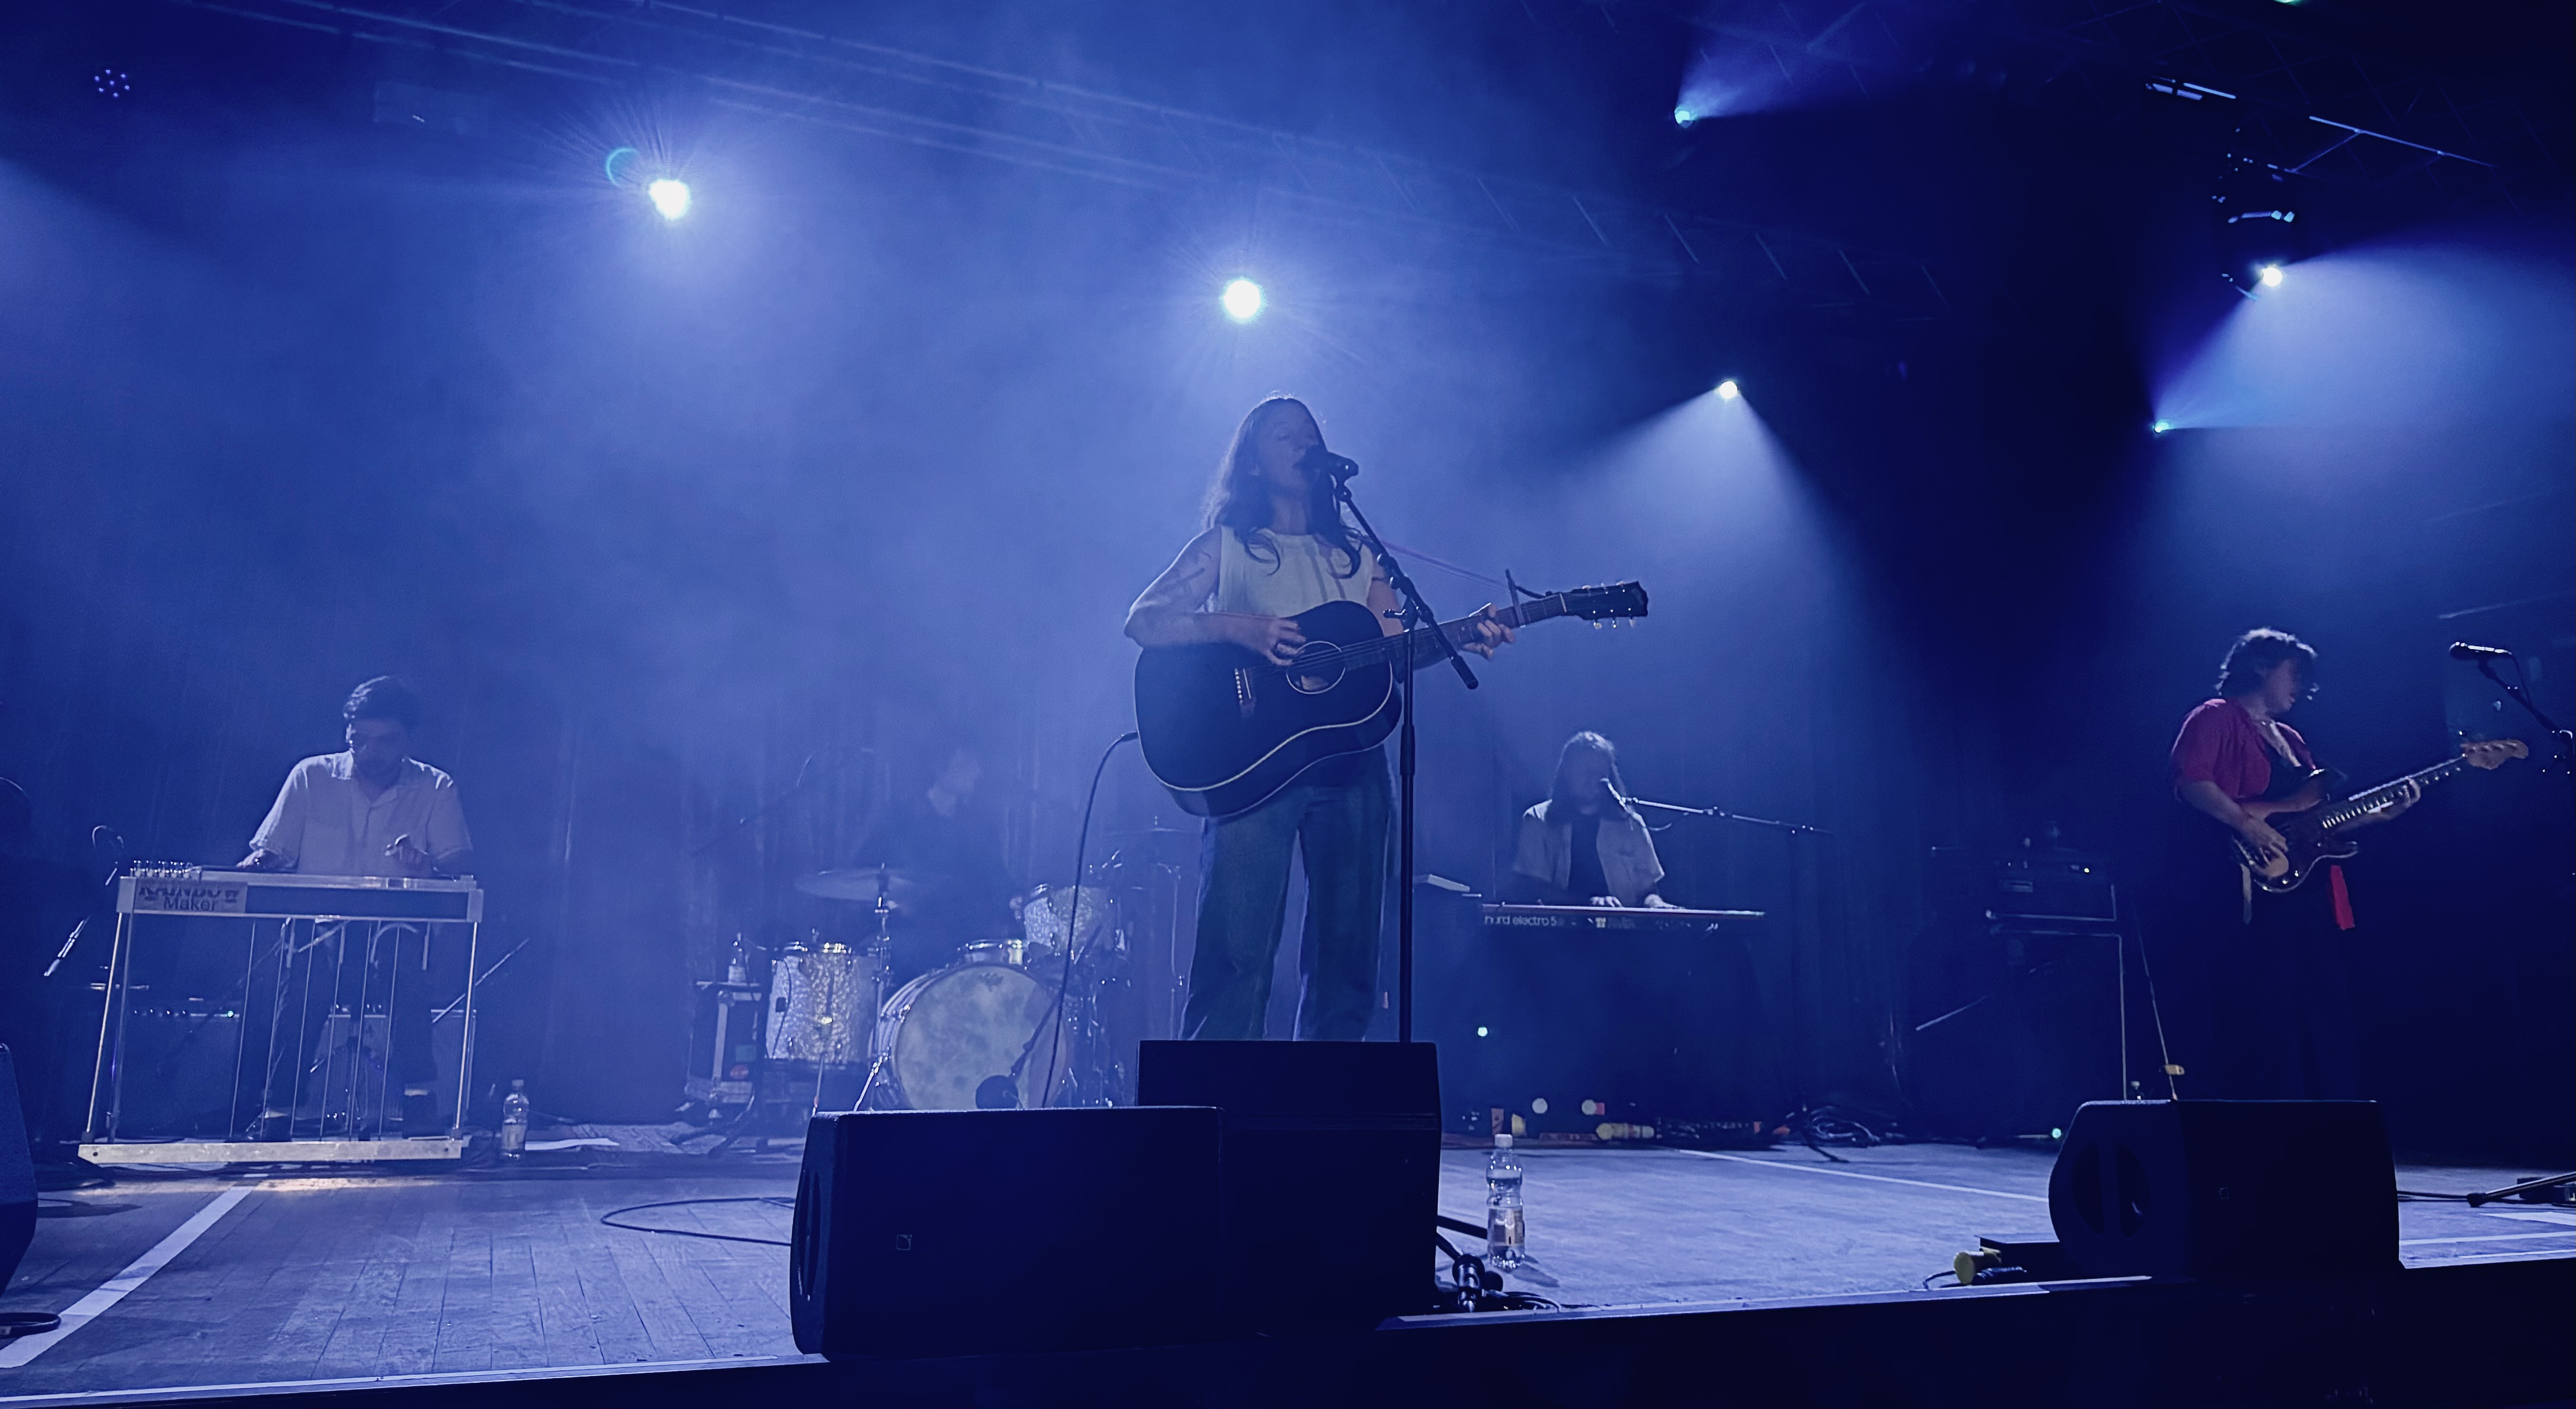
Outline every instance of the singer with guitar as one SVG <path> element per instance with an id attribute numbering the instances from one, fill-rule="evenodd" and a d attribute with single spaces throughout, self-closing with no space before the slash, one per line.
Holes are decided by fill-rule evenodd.
<path id="1" fill-rule="evenodd" d="M 1242 811 L 1205 805 L 1200 908 L 1183 1020 L 1184 1037 L 1252 1040 L 1264 1036 L 1274 959 L 1282 931 L 1290 854 L 1302 850 L 1308 885 L 1296 1034 L 1300 1039 L 1355 1040 L 1363 1036 L 1374 1012 L 1391 804 L 1384 754 L 1374 748 L 1319 758 Z M 1254 713 L 1250 667 L 1297 663 L 1309 642 L 1296 617 L 1333 601 L 1364 606 L 1384 636 L 1400 632 L 1398 596 L 1336 502 L 1332 470 L 1347 463 L 1328 456 L 1315 417 L 1294 398 L 1272 397 L 1253 407 L 1238 427 L 1208 497 L 1204 529 L 1132 605 L 1125 632 L 1153 657 L 1187 660 L 1192 647 L 1227 645 L 1245 652 L 1243 714 Z M 1453 641 L 1486 657 L 1513 639 L 1512 625 L 1488 606 Z M 1157 740 L 1145 668 L 1140 667 L 1139 717 L 1151 762 Z"/>
<path id="2" fill-rule="evenodd" d="M 2290 633 L 2258 628 L 2237 638 L 2225 658 L 2216 694 L 2187 715 L 2169 754 L 2177 799 L 2233 832 L 2235 866 L 2223 901 L 2214 896 L 2201 907 L 2212 948 L 2218 1095 L 2257 1099 L 2343 1099 L 2359 1095 L 2360 1063 L 2342 935 L 2357 924 L 2341 861 L 2357 850 L 2340 837 L 2354 828 L 2392 821 L 2416 804 L 2424 786 L 2468 767 L 2491 769 L 2526 752 L 2519 740 L 2465 743 L 2457 757 L 2348 797 L 2338 797 L 2342 775 L 2319 767 L 2304 738 L 2281 719 L 2311 692 L 2317 652 Z M 2302 884 L 2322 868 L 2324 885 Z M 2217 918 L 2232 910 L 2233 926 Z"/>

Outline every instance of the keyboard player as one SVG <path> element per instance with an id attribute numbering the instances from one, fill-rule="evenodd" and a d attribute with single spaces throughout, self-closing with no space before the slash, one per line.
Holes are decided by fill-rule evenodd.
<path id="1" fill-rule="evenodd" d="M 1567 740 L 1561 751 L 1549 798 L 1527 809 L 1520 818 L 1512 877 L 1512 897 L 1517 903 L 1662 908 L 1669 906 L 1656 891 L 1665 874 L 1644 819 L 1624 801 L 1626 789 L 1618 771 L 1615 745 L 1598 733 L 1582 730 Z"/>
<path id="2" fill-rule="evenodd" d="M 291 770 L 239 869 L 375 877 L 457 877 L 470 874 L 474 855 L 455 785 L 447 773 L 410 757 L 410 732 L 419 723 L 420 701 L 410 686 L 395 677 L 378 677 L 358 684 L 343 705 L 346 751 L 303 759 Z M 431 1094 L 435 1076 L 421 930 L 409 925 L 354 921 L 344 924 L 340 943 L 365 949 L 342 955 L 326 977 L 319 964 L 306 964 L 308 982 L 332 984 L 331 1002 L 309 1005 L 317 1013 L 337 1002 L 357 1011 L 377 999 L 388 1013 L 392 1075 L 401 1085 L 405 1134 L 440 1134 Z M 314 1033 L 296 1048 L 274 1043 L 263 1127 L 275 1128 L 293 1107 L 295 1070 L 309 1066 Z"/>

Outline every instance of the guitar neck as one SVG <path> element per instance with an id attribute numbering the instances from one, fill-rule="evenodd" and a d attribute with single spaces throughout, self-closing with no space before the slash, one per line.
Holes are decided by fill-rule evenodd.
<path id="1" fill-rule="evenodd" d="M 2457 774 L 2468 765 L 2465 758 L 2456 756 L 2437 764 L 2349 796 L 2330 805 L 2318 814 L 2318 826 L 2328 830 L 2371 816 L 2394 802 L 2402 786 L 2411 782 L 2420 790 Z"/>
<path id="2" fill-rule="evenodd" d="M 1480 617 L 1465 617 L 1434 627 L 1414 628 L 1349 652 L 1353 660 L 1408 659 L 1414 670 L 1445 660 L 1446 654 L 1433 638 L 1433 631 L 1444 632 L 1453 644 L 1464 644 L 1474 638 Z M 1514 629 L 1567 614 L 1566 594 L 1558 593 L 1524 601 L 1495 611 L 1491 617 Z"/>

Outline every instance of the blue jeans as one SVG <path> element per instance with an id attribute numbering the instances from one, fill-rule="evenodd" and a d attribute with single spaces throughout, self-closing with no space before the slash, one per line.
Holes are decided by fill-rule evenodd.
<path id="1" fill-rule="evenodd" d="M 1182 1034 L 1191 1039 L 1250 1040 L 1263 1038 L 1293 850 L 1302 845 L 1309 892 L 1300 955 L 1301 988 L 1295 1035 L 1302 1040 L 1361 1040 L 1375 1012 L 1391 799 L 1382 753 L 1361 755 L 1356 770 L 1317 769 L 1256 809 L 1209 821 L 1202 838 L 1202 888 Z M 1349 782 L 1332 779 L 1329 771 L 1343 771 Z"/>

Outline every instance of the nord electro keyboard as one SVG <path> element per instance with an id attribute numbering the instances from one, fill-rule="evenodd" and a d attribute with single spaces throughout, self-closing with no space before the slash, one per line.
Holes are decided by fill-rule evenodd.
<path id="1" fill-rule="evenodd" d="M 1763 920 L 1766 912 L 1755 910 L 1718 910 L 1669 908 L 1488 904 L 1481 906 L 1483 928 L 1488 931 L 1590 931 L 1665 934 L 1712 933 L 1728 925 L 1739 926 Z"/>

